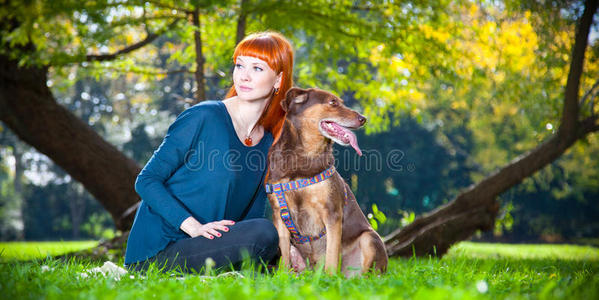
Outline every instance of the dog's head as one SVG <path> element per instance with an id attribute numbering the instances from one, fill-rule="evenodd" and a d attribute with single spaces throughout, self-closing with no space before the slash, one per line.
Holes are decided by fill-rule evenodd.
<path id="1" fill-rule="evenodd" d="M 358 145 L 356 135 L 351 131 L 360 127 L 365 124 L 366 118 L 357 112 L 346 107 L 343 100 L 336 96 L 326 91 L 314 88 L 307 89 L 293 88 L 287 92 L 286 97 L 281 103 L 283 110 L 287 112 L 287 118 L 303 131 L 306 130 L 312 130 L 315 132 L 320 132 L 324 138 L 329 139 L 341 145 L 346 146 L 351 145 L 359 155 L 363 155 Z"/>

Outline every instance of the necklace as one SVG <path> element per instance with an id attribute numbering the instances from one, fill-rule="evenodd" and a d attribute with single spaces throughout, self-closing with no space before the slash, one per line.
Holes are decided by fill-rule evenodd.
<path id="1" fill-rule="evenodd" d="M 250 146 L 252 146 L 253 142 L 251 137 L 250 134 L 248 134 L 245 139 L 244 141 L 245 145 Z M 253 131 L 253 128 L 252 129 Z M 251 134 L 251 131 L 250 132 Z"/>
<path id="2" fill-rule="evenodd" d="M 248 127 L 250 128 L 244 139 L 244 144 L 248 146 L 252 146 L 253 142 L 251 137 L 251 133 L 252 133 L 255 127 L 255 123 L 254 126 Z M 241 114 L 239 110 L 239 107 L 236 107 L 237 115 L 239 119 L 243 119 L 241 117 Z M 248 122 L 244 122 L 242 123 L 246 123 Z"/>

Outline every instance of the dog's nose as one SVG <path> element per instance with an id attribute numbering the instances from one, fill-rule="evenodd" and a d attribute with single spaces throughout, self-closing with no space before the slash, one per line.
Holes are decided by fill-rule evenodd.
<path id="1" fill-rule="evenodd" d="M 358 114 L 358 121 L 359 121 L 361 126 L 365 124 L 367 120 L 363 115 Z"/>

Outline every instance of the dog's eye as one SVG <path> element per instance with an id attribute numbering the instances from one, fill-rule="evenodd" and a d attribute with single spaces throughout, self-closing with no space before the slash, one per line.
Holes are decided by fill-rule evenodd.
<path id="1" fill-rule="evenodd" d="M 336 106 L 338 105 L 338 101 L 335 99 L 331 99 L 329 102 L 330 105 L 332 106 Z"/>

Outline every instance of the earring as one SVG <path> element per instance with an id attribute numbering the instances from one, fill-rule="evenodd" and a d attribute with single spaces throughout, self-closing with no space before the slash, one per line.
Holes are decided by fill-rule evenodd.
<path id="1" fill-rule="evenodd" d="M 274 94 L 277 95 L 279 94 L 279 88 L 275 88 L 274 90 Z"/>

